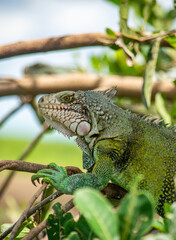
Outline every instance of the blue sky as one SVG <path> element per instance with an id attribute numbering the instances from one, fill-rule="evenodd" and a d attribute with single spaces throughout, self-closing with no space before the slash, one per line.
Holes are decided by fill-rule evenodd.
<path id="1" fill-rule="evenodd" d="M 115 30 L 119 30 L 118 24 L 119 20 L 118 14 L 118 10 L 114 5 L 102 0 L 35 0 L 0 0 L 0 30 L 1 34 L 0 39 L 0 45 L 6 44 L 18 41 L 43 38 L 88 32 L 103 32 L 107 26 Z M 74 66 L 75 61 L 72 54 L 79 53 L 79 64 L 86 68 L 89 66 L 88 57 L 94 54 L 105 50 L 105 48 L 99 47 L 91 47 L 73 50 L 67 50 L 21 56 L 0 60 L 0 76 L 8 77 L 19 78 L 23 75 L 23 68 L 32 64 L 39 62 L 62 66 Z M 26 138 L 26 137 L 31 138 L 39 132 L 40 128 L 39 124 L 34 114 L 28 106 L 24 106 L 21 110 L 10 119 L 6 123 L 0 130 L 0 137 L 6 137 L 10 135 Z M 12 109 L 20 103 L 15 95 L 11 97 L 0 97 L 0 120 Z M 159 0 L 168 8 L 172 8 L 173 0 Z M 135 19 L 131 17 L 130 25 L 135 24 Z M 55 138 L 55 133 L 52 137 Z"/>

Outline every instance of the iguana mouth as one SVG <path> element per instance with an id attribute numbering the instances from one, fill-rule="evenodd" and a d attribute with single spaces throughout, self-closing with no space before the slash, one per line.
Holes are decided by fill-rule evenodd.
<path id="1" fill-rule="evenodd" d="M 86 113 L 85 109 L 82 109 L 78 106 L 77 105 L 79 111 L 76 111 L 77 109 L 75 109 L 69 104 L 65 105 L 65 104 L 58 105 L 54 104 L 51 104 L 47 99 L 42 97 L 39 101 L 39 110 L 44 117 L 47 123 L 54 128 L 55 128 L 60 132 L 69 137 L 74 136 L 83 136 L 87 135 L 90 131 L 91 129 L 91 125 L 89 122 L 85 113 Z"/>

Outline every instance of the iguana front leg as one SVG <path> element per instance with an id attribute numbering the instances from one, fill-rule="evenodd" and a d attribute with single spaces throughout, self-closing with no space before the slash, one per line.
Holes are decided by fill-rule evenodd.
<path id="1" fill-rule="evenodd" d="M 102 189 L 107 185 L 111 177 L 113 169 L 113 165 L 109 152 L 106 151 L 106 145 L 102 144 L 102 142 L 101 142 L 96 145 L 95 150 L 94 158 L 95 160 L 95 164 L 92 173 L 78 174 L 73 175 L 68 177 L 65 168 L 61 167 L 59 167 L 55 164 L 50 164 L 49 166 L 55 169 L 47 169 L 41 170 L 36 174 L 32 176 L 32 181 L 34 181 L 40 178 L 43 178 L 43 181 L 49 183 L 55 187 L 56 189 L 61 191 L 66 194 L 73 194 L 73 193 L 76 189 L 81 188 L 87 186 L 101 190 Z"/>

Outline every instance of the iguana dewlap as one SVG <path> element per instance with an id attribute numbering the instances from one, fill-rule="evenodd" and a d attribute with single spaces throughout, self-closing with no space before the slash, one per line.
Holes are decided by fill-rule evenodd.
<path id="1" fill-rule="evenodd" d="M 172 203 L 176 198 L 174 179 L 176 171 L 176 133 L 171 129 L 167 128 L 161 124 L 161 122 L 155 119 L 151 119 L 145 120 L 146 115 L 137 115 L 122 109 L 112 103 L 111 99 L 116 93 L 115 89 L 103 91 L 66 91 L 44 96 L 39 100 L 39 111 L 50 126 L 69 137 L 76 136 L 76 142 L 83 152 L 83 167 L 89 171 L 84 174 L 78 174 L 68 177 L 64 168 L 52 165 L 55 170 L 48 169 L 40 171 L 32 177 L 32 180 L 42 177 L 46 181 L 51 183 L 56 189 L 68 194 L 72 194 L 76 189 L 88 186 L 101 190 L 111 181 L 119 185 L 129 191 L 135 179 L 139 174 L 143 177 L 139 185 L 140 189 L 149 191 L 153 197 L 157 210 L 160 215 L 164 215 L 163 208 L 165 202 Z"/>

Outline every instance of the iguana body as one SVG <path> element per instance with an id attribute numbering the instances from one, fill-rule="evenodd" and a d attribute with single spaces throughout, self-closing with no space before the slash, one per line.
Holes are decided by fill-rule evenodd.
<path id="1" fill-rule="evenodd" d="M 173 130 L 163 127 L 160 122 L 156 122 L 155 119 L 145 120 L 145 116 L 138 116 L 128 111 L 123 110 L 116 105 L 112 103 L 111 99 L 115 93 L 115 89 L 104 91 L 79 91 L 75 92 L 71 91 L 67 91 L 54 94 L 46 95 L 39 100 L 39 109 L 48 124 L 68 137 L 77 136 L 76 141 L 83 152 L 83 167 L 89 171 L 85 174 L 78 174 L 68 177 L 64 168 L 53 165 L 55 170 L 48 169 L 39 171 L 32 179 L 34 180 L 43 176 L 44 181 L 48 181 L 57 189 L 65 193 L 71 194 L 77 189 L 85 186 L 89 186 L 100 190 L 104 188 L 110 180 L 128 190 L 130 190 L 136 176 L 142 175 L 142 179 L 139 184 L 139 188 L 148 191 L 152 194 L 156 207 L 160 215 L 163 215 L 163 207 L 165 202 L 172 203 L 176 198 L 174 182 L 174 178 L 176 171 L 176 135 Z"/>

